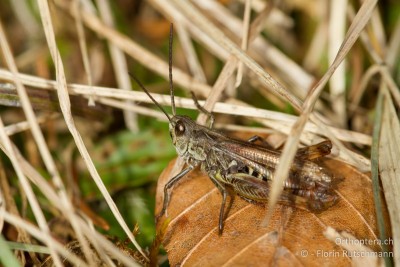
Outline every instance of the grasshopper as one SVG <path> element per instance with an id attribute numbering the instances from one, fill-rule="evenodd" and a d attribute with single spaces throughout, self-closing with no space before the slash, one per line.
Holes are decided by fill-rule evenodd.
<path id="1" fill-rule="evenodd" d="M 178 155 L 186 161 L 187 167 L 167 182 L 164 188 L 164 197 L 162 211 L 157 215 L 157 219 L 165 214 L 171 197 L 171 189 L 178 181 L 195 168 L 199 166 L 203 172 L 207 173 L 211 180 L 222 194 L 222 201 L 219 216 L 218 233 L 222 235 L 226 200 L 231 189 L 241 197 L 251 202 L 268 202 L 271 182 L 274 178 L 273 174 L 280 160 L 280 152 L 255 143 L 261 137 L 255 136 L 246 141 L 231 138 L 213 129 L 214 116 L 200 105 L 192 92 L 193 100 L 198 109 L 209 116 L 210 122 L 209 127 L 199 125 L 190 117 L 176 114 L 172 73 L 172 36 L 173 28 L 171 24 L 169 47 L 169 80 L 172 111 L 173 115 L 171 117 L 152 96 L 138 79 L 131 75 L 134 80 L 165 115 L 169 122 L 169 132 Z M 332 177 L 327 171 L 312 160 L 322 157 L 331 153 L 332 143 L 328 140 L 315 145 L 299 149 L 290 170 L 289 176 L 284 185 L 284 191 L 280 197 L 281 201 L 306 207 L 310 210 L 318 212 L 326 209 L 336 202 L 337 196 L 332 189 Z"/>

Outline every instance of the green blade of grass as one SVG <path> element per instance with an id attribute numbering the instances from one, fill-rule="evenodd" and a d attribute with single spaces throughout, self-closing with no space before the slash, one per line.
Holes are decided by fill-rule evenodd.
<path id="1" fill-rule="evenodd" d="M 375 119 L 373 131 L 373 137 L 371 151 L 371 171 L 373 191 L 377 221 L 378 228 L 381 241 L 387 240 L 388 238 L 383 215 L 383 205 L 381 197 L 381 190 L 379 182 L 379 140 L 381 132 L 382 122 L 383 98 L 382 90 L 378 96 L 376 107 Z M 393 264 L 390 258 L 385 257 L 385 266 L 392 266 Z M 383 242 L 382 248 L 384 252 L 390 251 L 389 250 L 388 246 Z"/>
<path id="2" fill-rule="evenodd" d="M 20 266 L 19 262 L 18 261 L 12 252 L 8 244 L 8 242 L 6 242 L 3 236 L 4 235 L 0 235 L 0 261 L 3 265 L 4 266 L 14 267 L 15 266 Z"/>

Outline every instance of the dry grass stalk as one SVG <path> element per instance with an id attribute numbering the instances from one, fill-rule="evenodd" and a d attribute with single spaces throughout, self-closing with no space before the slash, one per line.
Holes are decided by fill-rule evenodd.
<path id="1" fill-rule="evenodd" d="M 125 56 L 123 52 L 111 42 L 109 40 L 108 45 L 110 52 L 115 75 L 119 88 L 129 91 L 131 91 L 132 87 L 128 73 L 129 73 Z M 108 27 L 114 28 L 114 19 L 113 19 L 109 1 L 100 1 L 96 1 L 99 11 L 101 18 Z M 137 117 L 136 113 L 131 111 L 125 110 L 124 115 L 125 122 L 127 126 L 132 132 L 138 132 Z M 134 101 L 126 101 L 127 105 L 135 106 Z"/>
<path id="2" fill-rule="evenodd" d="M 54 181 L 60 184 L 60 178 L 56 171 L 55 166 L 38 124 L 24 87 L 20 80 L 16 77 L 16 87 L 20 97 L 22 106 L 26 115 L 36 141 L 39 146 L 40 151 L 47 168 L 51 171 Z M 5 147 L 9 152 L 11 161 L 23 188 L 26 193 L 36 219 L 41 229 L 45 233 L 49 235 L 50 231 L 47 225 L 46 220 L 30 185 L 23 173 L 19 165 L 19 162 L 14 152 L 11 141 L 4 130 L 4 125 L 2 120 L 0 117 L 0 137 Z M 18 71 L 17 69 L 1 23 L 0 24 L 0 42 L 6 61 L 14 76 L 17 76 Z M 54 261 L 57 266 L 61 266 L 61 262 L 55 250 L 53 243 L 46 238 L 46 243 L 50 250 L 51 254 L 54 258 Z"/>
<path id="3" fill-rule="evenodd" d="M 19 160 L 20 167 L 24 175 L 32 181 L 41 191 L 44 196 L 59 210 L 63 210 L 64 208 L 63 204 L 60 198 L 54 189 L 38 171 L 27 161 L 23 157 L 15 146 L 13 146 L 14 152 Z M 115 246 L 109 241 L 104 238 L 103 235 L 89 228 L 86 221 L 83 221 L 82 218 L 78 217 L 77 222 L 83 229 L 88 239 L 92 241 L 102 245 L 105 251 L 107 251 L 116 258 L 125 263 L 129 262 L 128 266 L 136 266 L 132 259 L 121 253 L 121 251 L 115 248 Z M 17 226 L 24 225 L 20 228 L 24 229 L 37 238 L 35 230 L 30 230 L 32 226 L 25 226 L 26 222 L 21 218 L 16 218 L 20 220 L 18 224 L 14 224 Z M 51 242 L 56 242 L 55 246 L 58 252 L 57 247 L 62 247 L 63 251 L 59 253 L 64 256 L 69 255 L 67 249 L 57 241 L 51 238 Z M 0 147 L 7 156 L 11 158 L 10 154 L 2 145 Z M 39 240 L 46 240 L 46 236 L 39 238 Z M 74 262 L 72 257 L 72 262 Z"/>
<path id="4" fill-rule="evenodd" d="M 350 27 L 334 61 L 326 73 L 312 90 L 303 105 L 303 111 L 298 120 L 294 125 L 283 149 L 281 159 L 275 172 L 275 178 L 272 183 L 272 187 L 270 199 L 268 204 L 270 213 L 276 205 L 279 197 L 283 189 L 283 182 L 288 175 L 290 167 L 293 161 L 294 157 L 299 141 L 299 139 L 308 118 L 310 116 L 315 103 L 319 96 L 324 86 L 345 57 L 367 23 L 375 7 L 377 1 L 372 0 L 370 1 L 365 1 L 361 7 Z M 269 220 L 270 214 L 266 218 L 266 222 Z"/>
<path id="5" fill-rule="evenodd" d="M 179 39 L 183 49 L 189 68 L 195 79 L 203 83 L 207 83 L 207 81 L 205 75 L 198 58 L 195 51 L 194 47 L 187 30 L 182 24 L 178 24 L 174 27 L 177 31 Z"/>
<path id="6" fill-rule="evenodd" d="M 55 65 L 57 81 L 57 90 L 61 109 L 68 127 L 74 139 L 78 149 L 81 154 L 94 181 L 101 192 L 114 215 L 117 220 L 131 241 L 142 255 L 146 258 L 146 256 L 140 246 L 136 241 L 118 210 L 109 193 L 103 183 L 86 148 L 79 132 L 76 128 L 74 122 L 71 112 L 69 96 L 61 57 L 58 50 L 55 40 L 54 31 L 52 25 L 49 7 L 47 1 L 42 0 L 38 0 L 38 4 L 40 9 L 40 13 L 50 51 Z M 83 242 L 85 254 L 89 255 L 89 249 L 84 247 L 86 242 Z M 90 256 L 88 260 L 90 261 Z"/>
<path id="7" fill-rule="evenodd" d="M 87 77 L 87 84 L 90 86 L 94 85 L 93 84 L 92 72 L 91 71 L 89 59 L 87 46 L 85 34 L 82 21 L 79 10 L 82 8 L 79 0 L 73 0 L 72 4 L 73 8 L 73 11 L 75 15 L 75 24 L 77 31 L 80 49 L 81 50 L 84 69 Z M 95 100 L 93 95 L 89 97 L 89 106 L 91 106 L 95 105 Z"/>
<path id="8" fill-rule="evenodd" d="M 243 19 L 244 24 L 243 31 L 241 46 L 242 51 L 246 51 L 248 47 L 249 37 L 250 22 L 251 4 L 251 0 L 247 0 L 245 4 L 244 14 Z M 241 83 L 243 74 L 243 64 L 239 62 L 237 73 L 235 87 L 239 87 Z"/>
<path id="9" fill-rule="evenodd" d="M 400 193 L 400 186 L 399 182 L 400 172 L 400 129 L 399 118 L 396 113 L 393 102 L 387 89 L 384 84 L 381 89 L 383 92 L 383 104 L 382 125 L 379 142 L 379 170 L 389 213 L 391 221 L 393 240 L 394 262 L 400 262 L 400 245 L 399 247 L 400 233 L 399 229 L 400 223 L 399 217 L 400 207 L 398 197 Z"/>
<path id="10" fill-rule="evenodd" d="M 332 63 L 335 58 L 339 48 L 344 39 L 345 31 L 346 16 L 346 12 L 348 1 L 346 0 L 342 0 L 340 1 L 335 1 L 330 3 L 331 7 L 329 27 L 328 34 L 329 32 L 329 62 Z M 330 92 L 332 103 L 336 103 L 333 106 L 334 111 L 337 115 L 336 117 L 338 120 L 337 124 L 343 127 L 345 126 L 347 121 L 346 110 L 346 96 L 345 92 L 346 84 L 345 76 L 346 68 L 346 61 L 344 61 L 337 69 L 329 81 L 330 88 Z"/>
<path id="11" fill-rule="evenodd" d="M 231 99 L 226 102 L 228 103 L 218 102 L 214 105 L 213 112 L 262 119 L 262 123 L 270 121 L 275 121 L 282 124 L 283 132 L 288 133 L 285 129 L 285 125 L 292 126 L 297 117 L 289 114 L 246 106 L 241 102 Z M 145 103 L 152 103 L 146 94 L 142 92 L 130 91 L 123 91 L 113 88 L 93 86 L 100 103 L 102 98 L 116 98 L 122 100 L 132 100 Z M 326 127 L 341 141 L 370 145 L 371 143 L 371 137 L 361 133 L 338 128 L 331 126 Z M 54 89 L 56 85 L 54 81 L 44 79 L 24 74 L 18 74 L 24 84 L 44 89 Z M 75 84 L 68 84 L 69 94 L 79 94 L 85 96 L 89 94 L 87 85 Z M 176 97 L 176 106 L 191 109 L 196 109 L 192 99 L 179 97 Z M 305 130 L 320 135 L 325 135 L 326 129 L 322 130 L 313 123 L 308 121 Z M 170 105 L 170 97 L 165 95 L 152 94 L 156 101 L 163 105 Z M 7 80 L 13 80 L 10 72 L 0 68 L 0 77 Z M 147 114 L 147 109 L 123 106 L 127 109 L 135 110 Z M 162 114 L 150 112 L 156 117 L 161 119 L 161 117 L 154 114 Z M 205 105 L 205 101 L 199 101 L 200 105 Z M 272 128 L 279 129 L 279 124 Z M 104 103 L 112 103 L 108 100 L 105 100 Z"/>

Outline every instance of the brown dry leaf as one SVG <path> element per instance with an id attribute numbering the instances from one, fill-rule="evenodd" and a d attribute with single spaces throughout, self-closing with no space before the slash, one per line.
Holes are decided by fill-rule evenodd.
<path id="1" fill-rule="evenodd" d="M 181 265 L 194 266 L 267 266 L 271 265 L 284 266 L 318 266 L 322 264 L 326 266 L 345 266 L 351 264 L 351 258 L 347 257 L 344 249 L 326 238 L 323 233 L 329 226 L 339 231 L 345 231 L 359 239 L 378 240 L 371 180 L 369 176 L 360 172 L 351 166 L 338 161 L 327 159 L 323 164 L 337 177 L 345 177 L 338 185 L 337 192 L 339 199 L 338 203 L 326 211 L 316 214 L 303 209 L 281 205 L 277 206 L 267 227 L 260 226 L 266 214 L 266 205 L 257 205 L 251 204 L 236 196 L 225 222 L 224 230 L 222 236 L 218 236 L 218 218 L 222 197 L 207 175 L 203 174 L 198 170 L 192 171 L 173 188 L 172 197 L 167 211 L 170 222 L 163 241 L 171 266 Z M 161 210 L 164 186 L 171 173 L 172 162 L 161 175 L 158 183 L 156 213 Z M 374 251 L 381 251 L 380 245 L 369 246 Z M 158 222 L 158 227 L 165 220 L 165 216 Z"/>

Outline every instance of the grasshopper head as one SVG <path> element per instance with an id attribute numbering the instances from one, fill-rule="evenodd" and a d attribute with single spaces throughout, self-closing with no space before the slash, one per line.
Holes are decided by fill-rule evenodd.
<path id="1" fill-rule="evenodd" d="M 193 128 L 194 121 L 190 118 L 186 116 L 176 115 L 171 118 L 169 126 L 170 135 L 173 143 L 176 148 L 178 154 L 181 156 L 187 151 L 191 136 L 192 136 Z"/>

